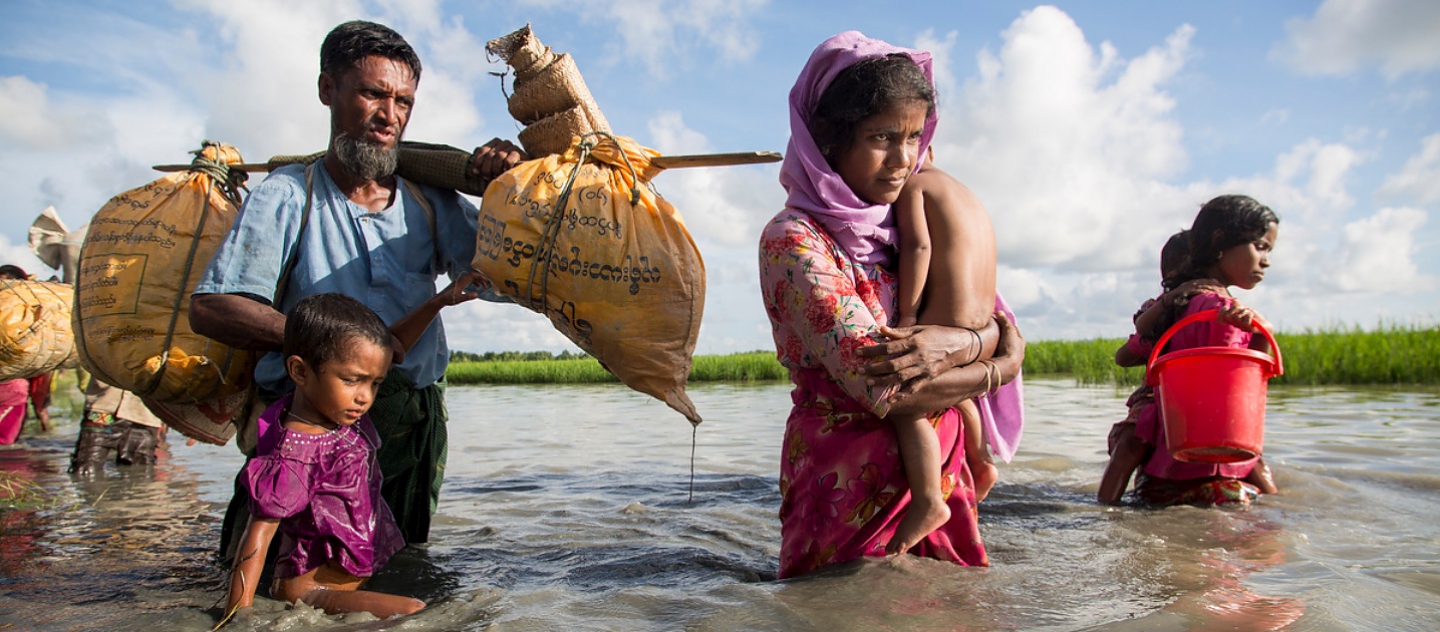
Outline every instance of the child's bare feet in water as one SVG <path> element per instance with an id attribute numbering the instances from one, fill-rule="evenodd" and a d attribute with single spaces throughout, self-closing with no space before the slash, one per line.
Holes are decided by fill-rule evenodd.
<path id="1" fill-rule="evenodd" d="M 974 483 L 976 500 L 977 504 L 986 498 L 998 479 L 998 469 L 989 458 L 983 458 L 969 464 Z"/>
<path id="2" fill-rule="evenodd" d="M 951 515 L 950 508 L 938 494 L 934 497 L 914 496 L 906 510 L 906 514 L 886 548 L 887 556 L 906 552 L 926 536 L 947 522 Z"/>

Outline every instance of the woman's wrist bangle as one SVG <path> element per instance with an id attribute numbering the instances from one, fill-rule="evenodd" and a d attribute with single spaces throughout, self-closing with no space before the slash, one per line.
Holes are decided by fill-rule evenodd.
<path id="1" fill-rule="evenodd" d="M 978 361 L 982 353 L 983 340 L 980 334 L 976 329 L 969 327 L 961 327 L 973 335 L 975 339 L 974 347 L 975 351 L 974 357 L 965 363 L 965 365 L 973 364 L 974 362 Z"/>

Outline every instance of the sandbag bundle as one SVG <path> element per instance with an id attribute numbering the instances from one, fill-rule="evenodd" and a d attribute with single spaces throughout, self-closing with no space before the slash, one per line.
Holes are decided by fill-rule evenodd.
<path id="1" fill-rule="evenodd" d="M 507 100 L 509 112 L 518 121 L 526 126 L 517 136 L 529 157 L 538 158 L 564 152 L 579 137 L 591 132 L 610 132 L 610 127 L 588 89 L 573 59 L 568 53 L 556 54 L 536 38 L 527 24 L 515 32 L 487 43 L 486 51 L 502 59 L 515 70 L 512 95 Z"/>
<path id="2" fill-rule="evenodd" d="M 547 317 L 557 329 L 628 386 L 658 398 L 696 424 L 702 421 L 684 390 L 690 371 L 704 305 L 705 275 L 702 259 L 678 211 L 651 188 L 646 175 L 657 153 L 627 138 L 592 132 L 563 153 L 521 163 L 494 180 L 486 190 L 480 210 L 474 268 L 486 274 L 500 294 Z"/>
<path id="3" fill-rule="evenodd" d="M 139 395 L 148 402 L 191 406 L 244 395 L 251 383 L 255 357 L 248 351 L 234 349 L 191 331 L 188 316 L 191 292 L 237 215 L 244 173 L 226 167 L 243 161 L 233 146 L 205 141 L 189 171 L 169 175 L 114 197 L 93 217 L 81 250 L 77 277 L 74 328 L 83 366 L 104 382 Z M 162 413 L 162 418 L 190 437 L 223 444 L 234 433 L 227 423 L 209 424 L 202 418 L 197 428 Z"/>
<path id="4" fill-rule="evenodd" d="M 72 288 L 66 284 L 25 280 L 0 279 L 0 381 L 31 378 L 56 369 L 71 368 L 76 365 L 77 355 L 71 325 Z"/>

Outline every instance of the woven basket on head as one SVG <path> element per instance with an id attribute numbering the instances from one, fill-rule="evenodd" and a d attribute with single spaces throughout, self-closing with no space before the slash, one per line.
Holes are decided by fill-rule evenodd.
<path id="1" fill-rule="evenodd" d="M 534 36 L 529 24 L 512 33 L 491 41 L 486 44 L 486 52 L 499 57 L 516 70 L 518 81 L 526 75 L 535 73 L 549 65 L 555 57 L 549 47 L 544 45 Z"/>
<path id="2" fill-rule="evenodd" d="M 515 32 L 487 43 L 486 51 L 503 59 L 516 70 L 515 93 L 508 100 L 509 111 L 515 119 L 528 127 L 519 134 L 520 141 L 532 159 L 566 151 L 574 137 L 595 131 L 610 132 L 610 128 L 579 72 L 572 57 L 567 54 L 555 55 L 535 37 L 527 24 Z"/>
<path id="3" fill-rule="evenodd" d="M 583 103 L 589 98 L 589 93 L 572 57 L 566 52 L 524 81 L 518 76 L 514 84 L 514 91 L 508 101 L 508 108 L 511 115 L 522 124 L 529 125 L 552 114 L 558 113 Z"/>
<path id="4" fill-rule="evenodd" d="M 520 131 L 518 137 L 527 154 L 533 158 L 562 153 L 567 150 L 576 138 L 592 131 L 597 131 L 593 126 L 583 107 L 578 105 L 561 112 L 544 118 Z"/>

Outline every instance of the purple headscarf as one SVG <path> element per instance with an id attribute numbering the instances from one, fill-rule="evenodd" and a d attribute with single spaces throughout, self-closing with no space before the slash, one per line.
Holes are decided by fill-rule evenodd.
<path id="1" fill-rule="evenodd" d="M 919 66 L 933 87 L 932 57 L 928 52 L 896 47 L 880 40 L 868 38 L 858 31 L 847 31 L 827 39 L 816 48 L 790 92 L 790 113 L 791 135 L 780 173 L 780 181 L 788 193 L 787 206 L 804 211 L 823 227 L 832 238 L 859 263 L 886 265 L 893 255 L 896 233 L 889 205 L 873 205 L 859 198 L 829 165 L 811 136 L 807 122 L 825 90 L 840 72 L 857 62 L 898 53 L 905 54 Z M 926 120 L 917 156 L 924 156 L 934 134 L 938 114 L 932 112 Z M 917 170 L 923 161 L 917 160 Z"/>

